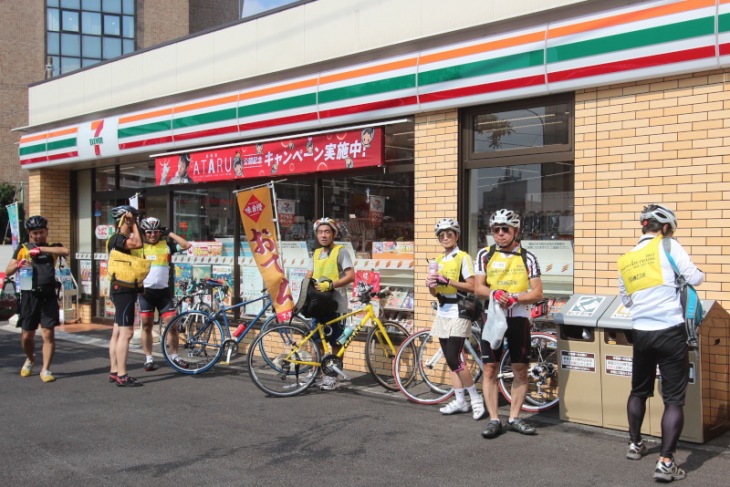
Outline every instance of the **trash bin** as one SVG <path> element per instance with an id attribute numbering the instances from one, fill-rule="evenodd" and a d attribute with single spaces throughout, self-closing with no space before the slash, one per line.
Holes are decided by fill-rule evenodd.
<path id="1" fill-rule="evenodd" d="M 602 415 L 602 401 L 601 376 L 598 367 L 600 349 L 596 330 L 597 322 L 611 303 L 615 300 L 615 296 L 575 294 L 571 297 L 559 313 L 555 314 L 555 322 L 558 327 L 558 352 L 560 359 L 559 415 L 561 420 L 599 426 L 603 424 Z"/>
<path id="2" fill-rule="evenodd" d="M 602 406 L 603 426 L 609 428 L 628 431 L 627 402 L 631 389 L 633 349 L 632 323 L 628 309 L 624 307 L 621 298 L 617 297 L 598 321 L 598 333 L 601 350 L 600 357 L 601 380 L 603 400 Z M 652 434 L 650 429 L 652 410 L 648 405 L 642 429 L 642 434 Z"/>

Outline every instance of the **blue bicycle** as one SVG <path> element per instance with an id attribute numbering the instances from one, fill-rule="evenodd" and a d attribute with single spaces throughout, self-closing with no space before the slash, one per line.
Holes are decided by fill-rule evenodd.
<path id="1" fill-rule="evenodd" d="M 228 307 L 224 307 L 213 313 L 200 310 L 193 310 L 177 315 L 166 326 L 161 336 L 161 348 L 166 361 L 174 369 L 182 374 L 193 375 L 202 373 L 210 369 L 224 357 L 221 364 L 230 365 L 233 359 L 239 353 L 239 345 L 254 326 L 261 320 L 265 318 L 261 327 L 262 332 L 279 323 L 273 309 L 271 297 L 267 291 L 263 290 L 261 296 Z M 261 301 L 261 310 L 253 317 L 245 317 L 235 321 L 229 320 L 227 313 L 235 309 L 254 304 Z M 308 330 L 310 325 L 297 315 L 290 320 L 292 325 Z M 270 309 L 272 313 L 269 317 L 264 316 Z M 231 325 L 236 327 L 233 334 L 230 329 Z"/>

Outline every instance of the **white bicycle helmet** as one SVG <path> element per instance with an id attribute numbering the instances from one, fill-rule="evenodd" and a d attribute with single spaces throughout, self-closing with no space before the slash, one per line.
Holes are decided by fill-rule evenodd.
<path id="1" fill-rule="evenodd" d="M 434 234 L 438 237 L 439 233 L 445 230 L 451 230 L 460 235 L 460 225 L 455 219 L 446 218 L 438 221 L 435 225 L 434 230 Z"/>
<path id="2" fill-rule="evenodd" d="M 318 228 L 322 225 L 327 225 L 331 227 L 334 233 L 334 236 L 337 237 L 339 233 L 339 230 L 334 220 L 327 217 L 324 217 L 314 222 L 313 229 L 316 234 Z"/>
<path id="3" fill-rule="evenodd" d="M 669 224 L 673 233 L 677 227 L 677 219 L 674 213 L 666 207 L 658 204 L 650 204 L 645 206 L 641 212 L 639 222 L 643 225 L 645 220 L 654 220 L 662 224 Z"/>
<path id="4" fill-rule="evenodd" d="M 511 210 L 505 209 L 501 209 L 494 212 L 491 216 L 489 220 L 489 224 L 490 228 L 496 225 L 506 225 L 518 229 L 520 228 L 520 220 L 518 214 Z"/>
<path id="5" fill-rule="evenodd" d="M 161 226 L 160 220 L 154 217 L 147 217 L 140 222 L 140 226 L 143 231 L 150 231 L 159 230 Z"/>

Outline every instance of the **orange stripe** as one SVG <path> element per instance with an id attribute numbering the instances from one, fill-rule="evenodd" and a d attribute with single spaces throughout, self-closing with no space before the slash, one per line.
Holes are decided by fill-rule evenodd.
<path id="1" fill-rule="evenodd" d="M 231 95 L 214 99 L 191 103 L 186 105 L 174 106 L 174 112 L 176 113 L 193 110 L 229 103 L 234 103 L 238 101 L 238 94 Z"/>
<path id="2" fill-rule="evenodd" d="M 78 127 L 72 127 L 74 128 L 65 129 L 53 132 L 46 133 L 22 137 L 20 141 L 21 144 L 43 139 L 56 137 L 70 134 L 74 134 L 78 132 Z"/>
<path id="3" fill-rule="evenodd" d="M 419 65 L 448 60 L 454 58 L 483 53 L 488 51 L 506 48 L 534 42 L 544 41 L 545 37 L 544 30 L 535 32 L 484 43 L 422 56 L 419 61 Z"/>
<path id="4" fill-rule="evenodd" d="M 301 81 L 255 90 L 239 94 L 239 100 L 245 100 L 263 96 L 285 92 L 287 91 L 317 86 L 317 78 L 312 78 Z"/>
<path id="5" fill-rule="evenodd" d="M 153 111 L 140 114 L 133 115 L 125 117 L 120 117 L 119 124 L 133 122 L 150 118 L 158 117 L 167 115 L 171 115 L 173 112 L 173 108 L 171 107 L 169 108 L 164 108 Z"/>
<path id="6" fill-rule="evenodd" d="M 568 35 L 597 30 L 602 28 L 613 27 L 639 21 L 707 7 L 715 6 L 715 0 L 685 0 L 671 4 L 651 8 L 588 21 L 557 28 L 551 28 L 548 33 L 548 37 L 552 39 Z"/>
<path id="7" fill-rule="evenodd" d="M 339 73 L 321 77 L 320 80 L 320 84 L 335 82 L 349 79 L 371 75 L 404 68 L 413 67 L 417 66 L 417 58 L 413 57 L 380 65 L 367 67 Z"/>

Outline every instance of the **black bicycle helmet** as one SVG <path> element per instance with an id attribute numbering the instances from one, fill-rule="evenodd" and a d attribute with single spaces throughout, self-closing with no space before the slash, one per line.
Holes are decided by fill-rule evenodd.
<path id="1" fill-rule="evenodd" d="M 117 221 L 124 217 L 127 212 L 131 212 L 133 216 L 138 216 L 138 210 L 130 205 L 121 205 L 112 209 L 111 212 L 112 217 Z"/>
<path id="2" fill-rule="evenodd" d="M 24 225 L 27 231 L 37 230 L 42 229 L 47 229 L 48 222 L 46 218 L 40 215 L 36 215 L 30 217 L 26 220 Z"/>
<path id="3" fill-rule="evenodd" d="M 140 221 L 140 228 L 144 231 L 149 231 L 160 230 L 161 226 L 160 220 L 154 217 L 148 217 Z"/>

